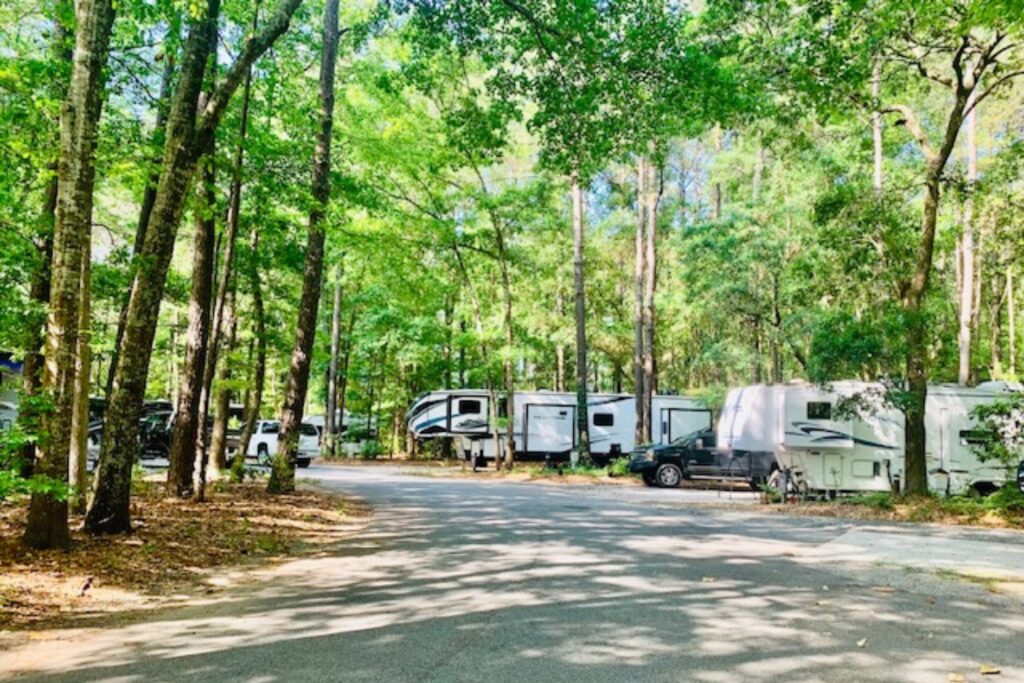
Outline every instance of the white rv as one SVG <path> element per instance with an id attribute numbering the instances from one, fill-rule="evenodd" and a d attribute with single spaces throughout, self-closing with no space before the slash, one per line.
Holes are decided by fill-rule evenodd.
<path id="1" fill-rule="evenodd" d="M 729 391 L 718 426 L 718 447 L 732 451 L 771 451 L 799 488 L 809 491 L 842 492 L 888 491 L 899 488 L 904 477 L 905 419 L 901 412 L 885 404 L 883 385 L 857 381 L 839 381 L 823 387 L 801 383 L 750 386 Z M 970 414 L 974 407 L 1006 397 L 1014 388 L 1003 382 L 989 382 L 974 388 L 942 385 L 929 387 L 926 408 L 926 444 L 930 487 L 938 493 L 959 494 L 974 490 L 983 493 L 993 491 L 1006 481 L 1010 472 L 1000 464 L 980 462 L 973 448 L 984 437 Z M 838 410 L 840 401 L 856 398 L 858 407 L 853 414 Z"/>
<path id="2" fill-rule="evenodd" d="M 409 428 L 416 438 L 456 437 L 466 458 L 495 458 L 496 449 L 489 419 L 489 395 L 485 390 L 462 390 L 428 392 L 417 399 L 406 414 Z M 576 412 L 576 393 L 538 392 L 515 392 L 513 424 L 516 456 L 523 459 L 566 458 L 577 445 Z M 592 394 L 588 395 L 588 413 L 591 454 L 599 461 L 630 453 L 634 448 L 636 424 L 635 396 L 626 394 Z M 655 443 L 664 443 L 699 430 L 711 428 L 711 411 L 701 402 L 690 397 L 658 395 L 653 398 L 654 421 L 652 425 L 652 436 Z M 498 415 L 504 417 L 506 402 L 499 396 Z"/>

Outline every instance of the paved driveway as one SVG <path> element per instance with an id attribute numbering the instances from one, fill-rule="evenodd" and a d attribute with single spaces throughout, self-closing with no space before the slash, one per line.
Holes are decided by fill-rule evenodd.
<path id="1" fill-rule="evenodd" d="M 999 683 L 1024 680 L 1024 600 L 992 591 L 990 581 L 957 579 L 950 570 L 988 572 L 1003 579 L 1024 579 L 1024 535 L 902 526 L 882 526 L 758 514 L 756 510 L 677 506 L 717 499 L 714 493 L 583 486 L 569 487 L 407 476 L 386 469 L 313 467 L 305 473 L 325 486 L 367 498 L 377 510 L 370 526 L 335 555 L 292 562 L 265 573 L 258 582 L 197 607 L 162 612 L 144 623 L 66 635 L 63 640 L 37 642 L 0 656 L 0 672 L 28 671 L 26 680 L 135 682 L 238 681 L 257 683 L 309 681 L 695 681 L 700 682 L 925 681 L 945 683 L 952 672 L 977 681 L 982 663 L 1000 666 Z"/>

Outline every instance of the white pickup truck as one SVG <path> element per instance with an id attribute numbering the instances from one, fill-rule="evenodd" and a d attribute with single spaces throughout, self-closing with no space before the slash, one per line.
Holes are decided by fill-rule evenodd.
<path id="1" fill-rule="evenodd" d="M 268 466 L 277 451 L 280 426 L 279 420 L 259 420 L 256 424 L 246 454 L 246 458 L 255 458 L 258 464 Z M 300 426 L 298 453 L 295 464 L 299 467 L 308 467 L 312 459 L 319 455 L 320 439 L 319 432 L 314 425 L 304 422 Z"/>

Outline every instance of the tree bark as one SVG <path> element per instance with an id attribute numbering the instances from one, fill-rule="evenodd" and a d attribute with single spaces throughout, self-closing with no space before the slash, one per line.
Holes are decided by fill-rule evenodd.
<path id="1" fill-rule="evenodd" d="M 330 195 L 330 158 L 333 117 L 335 68 L 339 33 L 338 26 L 339 0 L 327 0 L 324 10 L 323 27 L 323 44 L 321 58 L 319 128 L 313 162 L 312 196 L 313 202 L 309 218 L 309 234 L 297 330 L 282 413 L 278 447 L 268 485 L 268 491 L 280 493 L 293 491 L 295 486 L 293 456 L 297 452 L 299 430 L 305 404 L 321 286 L 325 235 L 323 221 Z"/>
<path id="2" fill-rule="evenodd" d="M 574 279 L 575 301 L 576 351 L 576 388 L 577 408 L 576 412 L 578 439 L 577 446 L 582 463 L 590 460 L 589 420 L 588 415 L 588 390 L 585 287 L 584 274 L 584 199 L 578 171 L 571 176 L 572 214 L 574 245 Z"/>
<path id="3" fill-rule="evenodd" d="M 1016 324 L 1015 293 L 1012 267 L 1008 267 L 1006 271 L 1006 295 L 1008 324 L 1009 368 L 1009 373 L 1011 377 L 1016 377 Z"/>
<path id="4" fill-rule="evenodd" d="M 723 192 L 721 182 L 716 181 L 712 187 L 712 219 L 716 221 L 721 219 L 722 215 L 723 201 Z M 723 148 L 723 143 L 721 127 L 716 124 L 712 132 L 713 138 L 713 146 L 716 156 L 722 152 Z"/>
<path id="5" fill-rule="evenodd" d="M 193 255 L 188 327 L 184 363 L 171 440 L 167 481 L 167 494 L 188 499 L 194 494 L 193 476 L 197 442 L 201 429 L 206 429 L 200 417 L 200 397 L 202 393 L 210 327 L 210 308 L 214 263 L 215 222 L 214 215 L 216 201 L 213 148 L 207 150 L 203 163 L 203 181 L 201 191 L 197 193 L 195 216 L 195 230 L 192 247 Z"/>
<path id="6" fill-rule="evenodd" d="M 645 263 L 643 305 L 643 346 L 644 442 L 649 443 L 653 441 L 653 398 L 656 388 L 655 333 L 656 326 L 655 311 L 655 299 L 657 275 L 656 228 L 660 194 L 658 178 L 658 168 L 648 163 L 647 202 L 645 241 Z"/>
<path id="7" fill-rule="evenodd" d="M 327 455 L 334 457 L 337 428 L 336 420 L 338 379 L 340 348 L 341 325 L 342 289 L 342 267 L 340 262 L 336 270 L 333 294 L 331 326 L 330 356 L 328 372 L 327 393 L 327 413 L 325 421 L 325 435 L 324 444 Z M 450 349 L 446 346 L 446 358 L 450 357 Z M 446 385 L 448 380 L 448 372 L 446 372 Z M 447 316 L 447 304 L 444 312 Z M 450 329 L 446 324 L 446 330 Z"/>
<path id="8" fill-rule="evenodd" d="M 976 109 L 966 116 L 966 131 L 965 140 L 967 163 L 967 196 L 963 209 L 963 221 L 959 252 L 960 258 L 960 283 L 959 322 L 958 344 L 959 348 L 958 383 L 966 386 L 971 376 L 972 339 L 975 297 L 974 202 L 972 194 L 977 180 Z"/>
<path id="9" fill-rule="evenodd" d="M 255 322 L 256 357 L 252 391 L 245 407 L 245 420 L 239 442 L 239 456 L 245 458 L 262 405 L 266 374 L 267 346 L 265 314 L 258 262 L 259 232 L 254 226 L 250 232 L 251 265 L 248 273 L 250 280 Z"/>
<path id="10" fill-rule="evenodd" d="M 71 423 L 71 439 L 69 453 L 69 482 L 73 488 L 73 494 L 69 501 L 71 508 L 78 514 L 84 513 L 86 505 L 86 478 L 87 470 L 91 355 L 91 244 L 86 246 L 81 259 L 81 270 L 79 312 L 79 324 L 74 403 L 74 410 Z"/>
<path id="11" fill-rule="evenodd" d="M 646 244 L 645 233 L 647 226 L 646 212 L 647 208 L 646 196 L 647 168 L 647 158 L 640 155 L 637 164 L 637 191 L 636 195 L 637 219 L 635 242 L 634 285 L 634 329 L 633 372 L 636 416 L 635 441 L 637 445 L 647 443 L 644 427 L 646 407 L 644 377 L 644 309 L 646 258 Z"/>
<path id="12" fill-rule="evenodd" d="M 208 458 L 207 466 L 200 471 L 200 485 L 196 496 L 199 501 L 205 501 L 205 483 L 219 476 L 227 467 L 226 453 L 227 449 L 227 431 L 230 415 L 230 407 L 232 395 L 231 382 L 232 373 L 231 362 L 231 353 L 235 345 L 237 329 L 237 319 L 235 313 L 235 293 L 233 288 L 229 293 L 224 309 L 224 318 L 226 330 L 224 342 L 225 353 L 220 360 L 216 396 L 216 408 Z"/>
<path id="13" fill-rule="evenodd" d="M 881 62 L 876 60 L 872 67 L 871 93 L 876 106 L 872 113 L 873 164 L 873 188 L 877 196 L 882 193 L 884 180 L 883 169 L 884 154 L 883 139 L 883 124 L 882 115 L 877 106 L 881 95 Z"/>
<path id="14" fill-rule="evenodd" d="M 290 18 L 302 0 L 284 0 L 260 34 L 247 42 L 200 116 L 196 106 L 206 62 L 214 47 L 213 40 L 219 6 L 218 0 L 209 0 L 204 15 L 192 23 L 181 73 L 169 116 L 163 165 L 153 210 L 142 248 L 140 262 L 131 290 L 126 323 L 105 420 L 105 428 L 96 480 L 96 493 L 85 519 L 85 528 L 94 533 L 130 531 L 130 490 L 131 466 L 138 444 L 138 422 L 141 411 L 159 310 L 183 206 L 199 155 L 213 135 L 225 108 L 250 67 L 289 26 Z"/>
<path id="15" fill-rule="evenodd" d="M 114 16 L 111 0 L 79 0 L 76 6 L 75 44 L 68 91 L 61 115 L 60 159 L 58 165 L 58 188 L 54 227 L 51 291 L 46 337 L 45 366 L 41 389 L 51 396 L 52 409 L 41 416 L 42 437 L 37 446 L 36 473 L 67 482 L 71 426 L 74 401 L 79 319 L 79 292 L 82 262 L 90 245 L 97 131 L 102 102 L 103 72 L 107 59 Z M 24 539 L 29 546 L 36 548 L 65 548 L 69 546 L 68 502 L 51 492 L 36 492 L 31 497 Z"/>

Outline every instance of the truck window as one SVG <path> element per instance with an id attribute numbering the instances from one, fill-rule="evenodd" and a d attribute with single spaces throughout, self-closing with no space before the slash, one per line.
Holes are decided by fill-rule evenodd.
<path id="1" fill-rule="evenodd" d="M 614 425 L 614 414 L 610 413 L 593 413 L 593 426 L 610 427 Z"/>
<path id="2" fill-rule="evenodd" d="M 459 399 L 457 407 L 457 412 L 460 414 L 479 414 L 481 411 L 481 402 L 477 400 Z"/>
<path id="3" fill-rule="evenodd" d="M 807 402 L 807 419 L 818 420 L 831 420 L 831 410 L 832 406 L 830 402 L 812 402 Z"/>

